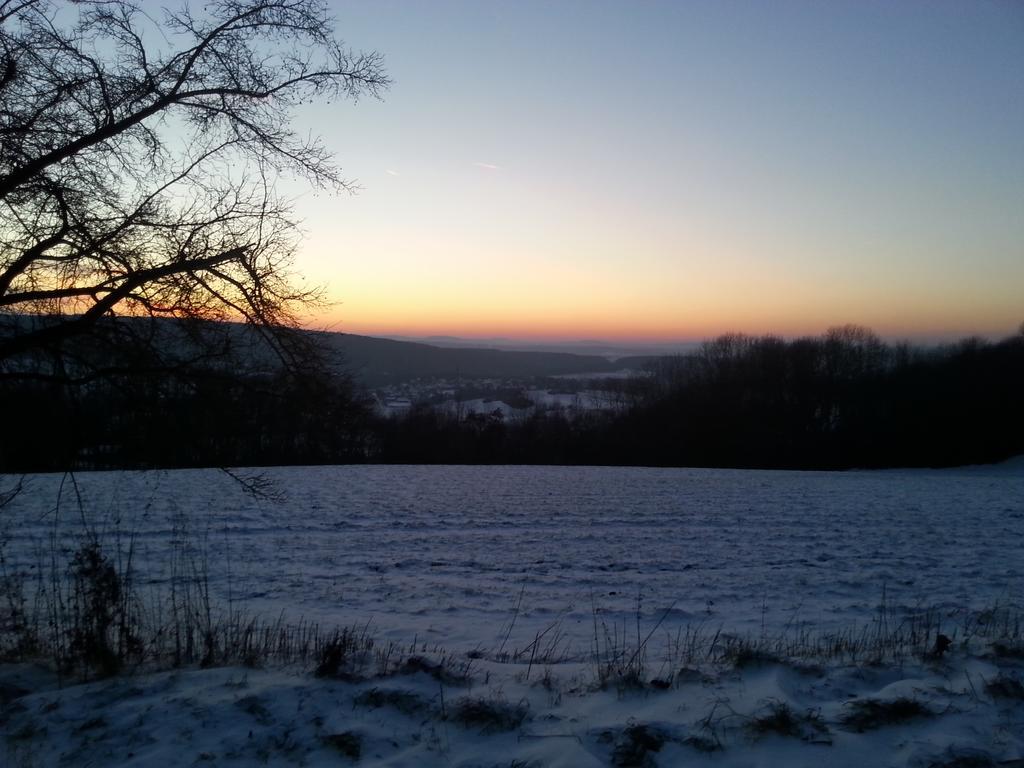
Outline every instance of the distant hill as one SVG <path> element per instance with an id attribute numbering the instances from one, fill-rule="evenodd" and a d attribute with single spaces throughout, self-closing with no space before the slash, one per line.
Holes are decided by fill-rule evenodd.
<path id="1" fill-rule="evenodd" d="M 629 367 L 639 367 L 639 363 L 649 358 L 633 358 L 629 361 L 611 361 L 599 355 L 584 355 L 561 352 L 511 351 L 481 348 L 441 347 L 427 344 L 340 333 L 324 333 L 321 340 L 332 350 L 340 353 L 349 372 L 368 387 L 426 377 L 481 379 L 486 378 L 526 378 L 580 374 L 611 373 Z"/>
<path id="2" fill-rule="evenodd" d="M 437 336 L 417 337 L 393 335 L 386 337 L 393 340 L 426 344 L 439 347 L 452 348 L 496 349 L 506 351 L 562 352 L 586 356 L 599 356 L 614 360 L 643 357 L 653 358 L 679 355 L 694 351 L 699 347 L 700 342 L 682 340 L 670 342 L 647 342 L 588 340 L 566 341 L 548 341 L 499 337 L 485 338 L 466 338 L 451 336 Z"/>
<path id="3" fill-rule="evenodd" d="M 310 335 L 321 343 L 338 368 L 349 373 L 361 384 L 371 387 L 423 378 L 504 379 L 611 373 L 631 368 L 639 369 L 648 357 L 613 360 L 599 354 L 578 354 L 560 351 L 518 351 L 466 346 L 445 346 L 326 331 L 308 331 Z M 189 357 L 189 340 L 177 322 L 167 319 L 117 317 L 101 319 L 98 329 L 126 331 L 109 335 L 112 344 L 117 345 L 121 336 L 147 338 L 168 358 Z M 207 323 L 198 325 L 208 337 L 219 337 L 229 342 L 239 356 L 241 364 L 250 370 L 264 371 L 276 368 L 280 363 L 264 340 L 248 326 L 235 323 Z M 54 321 L 44 317 L 0 315 L 0 335 L 23 333 Z M 66 349 L 88 349 L 91 342 L 88 336 L 65 341 Z"/>

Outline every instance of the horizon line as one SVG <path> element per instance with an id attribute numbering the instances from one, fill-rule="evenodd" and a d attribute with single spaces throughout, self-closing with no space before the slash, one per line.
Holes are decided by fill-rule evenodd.
<path id="1" fill-rule="evenodd" d="M 421 343 L 442 342 L 516 344 L 527 344 L 537 346 L 577 345 L 582 346 L 654 346 L 695 345 L 730 335 L 735 335 L 756 338 L 773 337 L 788 341 L 804 338 L 817 338 L 826 335 L 830 329 L 852 326 L 864 328 L 886 343 L 946 344 L 976 338 L 992 341 L 998 341 L 1018 335 L 1024 331 L 1024 327 L 1002 331 L 946 330 L 907 332 L 880 332 L 866 325 L 853 323 L 832 325 L 815 332 L 752 332 L 744 330 L 725 330 L 717 333 L 685 336 L 634 336 L 620 337 L 492 333 L 422 332 L 399 330 L 349 327 L 335 323 L 319 325 L 307 324 L 309 330 L 332 333 L 339 333 Z"/>

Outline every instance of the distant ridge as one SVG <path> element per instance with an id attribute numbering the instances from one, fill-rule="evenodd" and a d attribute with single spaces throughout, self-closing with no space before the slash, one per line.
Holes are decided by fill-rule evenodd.
<path id="1" fill-rule="evenodd" d="M 368 386 L 404 381 L 416 378 L 526 378 L 580 374 L 611 373 L 628 368 L 639 368 L 651 358 L 639 357 L 614 361 L 596 354 L 584 355 L 558 351 L 519 351 L 492 349 L 480 347 L 443 347 L 421 342 L 403 341 L 335 332 L 324 333 L 322 339 L 329 349 L 340 353 L 353 376 Z"/>
<path id="2" fill-rule="evenodd" d="M 358 383 L 371 387 L 423 378 L 504 379 L 611 373 L 627 369 L 639 369 L 653 358 L 649 356 L 614 359 L 598 354 L 579 354 L 557 350 L 513 350 L 471 346 L 465 339 L 457 347 L 328 331 L 304 331 L 318 341 L 339 369 L 351 374 Z M 279 366 L 279 361 L 262 337 L 250 327 L 239 323 L 210 323 L 205 327 L 212 334 L 230 338 L 241 362 L 253 370 L 269 370 Z M 160 338 L 159 345 L 166 351 L 187 354 L 188 340 L 174 320 L 163 318 L 112 317 L 103 319 L 101 323 L 153 328 Z M 15 334 L 48 320 L 44 317 L 0 315 L 0 330 Z M 437 337 L 450 340 L 456 337 Z"/>
<path id="3" fill-rule="evenodd" d="M 600 356 L 610 360 L 640 357 L 664 357 L 688 353 L 696 349 L 701 342 L 694 341 L 654 342 L 616 342 L 597 339 L 586 339 L 559 341 L 542 341 L 504 337 L 468 338 L 446 335 L 437 335 L 422 337 L 395 335 L 380 338 L 406 342 L 426 344 L 448 348 L 499 349 L 505 351 L 538 352 L 557 352 L 588 356 Z"/>

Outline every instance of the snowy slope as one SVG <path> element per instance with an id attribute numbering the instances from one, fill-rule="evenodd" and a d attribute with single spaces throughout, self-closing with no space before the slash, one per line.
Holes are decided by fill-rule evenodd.
<path id="1" fill-rule="evenodd" d="M 102 682 L 59 681 L 46 668 L 0 665 L 0 759 L 8 766 L 135 765 L 597 766 L 602 765 L 787 766 L 1024 766 L 1024 642 L 1020 631 L 995 624 L 1020 615 L 1024 592 L 1024 465 L 904 472 L 790 473 L 604 468 L 440 467 L 339 467 L 267 469 L 276 498 L 254 499 L 218 470 L 81 474 L 74 485 L 60 476 L 29 476 L 25 491 L 3 511 L 8 568 L 31 575 L 43 569 L 50 553 L 72 550 L 86 524 L 111 546 L 134 541 L 137 574 L 146 589 L 160 591 L 183 544 L 208 571 L 215 601 L 252 613 L 365 627 L 376 643 L 333 676 L 314 677 L 312 663 L 257 668 L 146 670 Z M 827 653 L 829 636 L 853 644 L 883 636 L 902 638 L 900 651 L 879 656 Z M 923 655 L 939 629 L 955 642 L 942 658 Z M 909 642 L 906 627 L 927 626 L 927 636 Z M 1008 630 L 1014 639 L 1007 647 L 993 641 Z"/>

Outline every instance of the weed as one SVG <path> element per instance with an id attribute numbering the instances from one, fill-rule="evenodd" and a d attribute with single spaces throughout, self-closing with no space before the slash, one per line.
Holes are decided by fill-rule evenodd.
<path id="1" fill-rule="evenodd" d="M 673 674 L 673 681 L 676 686 L 687 684 L 696 683 L 702 684 L 709 681 L 708 676 L 696 669 L 688 667 L 681 667 Z"/>
<path id="2" fill-rule="evenodd" d="M 106 676 L 145 664 L 150 668 L 241 664 L 249 667 L 269 663 L 309 665 L 318 676 L 330 678 L 423 673 L 446 685 L 469 685 L 475 659 L 489 658 L 522 663 L 527 682 L 537 667 L 542 686 L 555 691 L 550 666 L 581 657 L 571 654 L 561 617 L 539 632 L 525 647 L 510 651 L 512 632 L 522 614 L 525 590 L 521 587 L 496 655 L 474 650 L 467 657 L 455 655 L 411 647 L 375 643 L 367 628 L 325 629 L 309 622 L 286 623 L 283 616 L 268 620 L 237 609 L 229 596 L 226 607 L 211 597 L 209 556 L 204 537 L 195 533 L 186 515 L 174 518 L 166 579 L 159 585 L 140 589 L 133 565 L 134 534 L 111 526 L 99 532 L 89 523 L 79 499 L 80 524 L 59 528 L 60 500 L 54 513 L 48 552 L 41 542 L 34 575 L 4 559 L 5 537 L 0 529 L 0 660 L 48 660 L 61 675 Z M 635 621 L 608 623 L 594 605 L 592 640 L 587 654 L 596 687 L 617 686 L 620 690 L 661 689 L 709 679 L 704 674 L 717 665 L 741 669 L 763 664 L 894 663 L 935 654 L 939 636 L 950 639 L 949 649 L 988 649 L 999 658 L 1024 659 L 1024 613 L 1011 605 L 952 615 L 923 607 L 906 614 L 891 607 L 884 594 L 877 613 L 868 624 L 825 633 L 790 626 L 774 636 L 763 624 L 757 636 L 735 636 L 705 622 L 675 630 L 656 652 L 654 638 L 672 607 L 645 628 L 638 595 Z M 1004 684 L 1008 699 L 1017 691 L 1009 682 Z"/>
<path id="3" fill-rule="evenodd" d="M 0 660 L 14 660 L 31 656 L 38 650 L 38 626 L 33 623 L 27 604 L 25 575 L 11 567 L 5 555 L 8 533 L 8 529 L 0 517 Z M 0 490 L 0 509 L 15 498 L 22 490 L 22 485 L 19 481 L 14 488 L 6 491 Z"/>
<path id="4" fill-rule="evenodd" d="M 724 662 L 739 670 L 771 665 L 780 663 L 781 658 L 750 643 L 740 641 L 728 646 L 721 657 Z"/>
<path id="5" fill-rule="evenodd" d="M 397 668 L 397 674 L 410 674 L 423 673 L 444 684 L 451 685 L 468 685 L 472 679 L 470 675 L 472 660 L 462 663 L 456 663 L 450 658 L 446 656 L 439 662 L 432 662 L 424 657 L 414 655 L 406 659 L 404 663 Z"/>
<path id="6" fill-rule="evenodd" d="M 354 761 L 358 761 L 362 752 L 362 737 L 358 733 L 350 731 L 328 735 L 321 737 L 324 744 L 333 748 L 345 756 Z"/>
<path id="7" fill-rule="evenodd" d="M 375 708 L 389 707 L 395 709 L 403 714 L 410 716 L 421 712 L 429 707 L 428 703 L 415 693 L 396 690 L 383 690 L 375 687 L 362 693 L 355 698 L 353 703 L 357 705 L 377 709 Z"/>
<path id="8" fill-rule="evenodd" d="M 860 699 L 847 702 L 846 706 L 850 709 L 840 720 L 843 726 L 861 732 L 877 729 L 885 726 L 899 724 L 914 719 L 934 716 L 933 712 L 915 699 L 903 697 L 888 701 L 873 699 Z"/>
<path id="9" fill-rule="evenodd" d="M 122 589 L 120 576 L 112 563 L 103 551 L 98 540 L 92 539 L 82 544 L 72 557 L 69 568 L 71 584 L 70 619 L 68 653 L 64 663 L 70 668 L 79 663 L 85 670 L 94 669 L 102 678 L 114 675 L 120 670 L 122 658 L 112 646 L 109 635 L 121 608 Z"/>
<path id="10" fill-rule="evenodd" d="M 992 653 L 996 658 L 1024 660 L 1024 642 L 1015 642 L 1017 643 L 994 642 L 990 645 Z"/>
<path id="11" fill-rule="evenodd" d="M 784 702 L 771 701 L 764 708 L 762 713 L 751 718 L 746 725 L 747 732 L 756 738 L 772 735 L 776 735 L 811 740 L 828 732 L 826 725 L 818 713 L 810 710 L 800 715 Z"/>
<path id="12" fill-rule="evenodd" d="M 272 720 L 272 716 L 270 712 L 261 700 L 255 696 L 247 696 L 236 700 L 234 706 L 238 709 L 254 718 L 260 725 L 269 725 Z"/>
<path id="13" fill-rule="evenodd" d="M 598 688 L 604 689 L 612 682 L 620 689 L 643 689 L 647 678 L 647 657 L 649 641 L 665 620 L 676 603 L 669 606 L 650 630 L 644 635 L 641 630 L 641 597 L 637 596 L 636 643 L 631 642 L 629 628 L 625 623 L 608 625 L 605 621 L 599 619 L 596 605 L 592 606 L 593 626 L 593 637 L 591 643 L 591 658 L 595 670 Z"/>
<path id="14" fill-rule="evenodd" d="M 1024 686 L 1018 678 L 1009 676 L 1001 675 L 986 682 L 985 686 L 985 690 L 988 695 L 993 698 L 1009 699 L 1013 700 L 1024 701 Z"/>
<path id="15" fill-rule="evenodd" d="M 748 731 L 757 736 L 763 736 L 773 734 L 791 737 L 800 737 L 802 732 L 802 722 L 787 704 L 780 702 L 774 702 L 767 707 L 767 712 L 751 719 L 747 725 Z"/>
<path id="16" fill-rule="evenodd" d="M 612 754 L 612 765 L 624 768 L 643 768 L 654 764 L 650 754 L 659 752 L 669 739 L 668 735 L 662 730 L 653 726 L 642 724 L 634 724 L 624 729 L 615 744 Z"/>
<path id="17" fill-rule="evenodd" d="M 950 748 L 943 757 L 928 764 L 928 768 L 993 768 L 998 764 L 991 755 L 981 750 Z"/>
<path id="18" fill-rule="evenodd" d="M 447 718 L 466 727 L 478 728 L 485 732 L 509 731 L 518 728 L 528 715 L 528 706 L 524 700 L 513 706 L 501 701 L 470 698 L 466 697 L 455 702 Z"/>
<path id="19" fill-rule="evenodd" d="M 357 646 L 355 636 L 347 629 L 334 632 L 322 645 L 319 655 L 319 661 L 314 672 L 316 677 L 324 678 L 329 677 L 333 678 L 339 676 Z"/>
<path id="20" fill-rule="evenodd" d="M 566 643 L 561 627 L 561 620 L 559 619 L 535 634 L 534 640 L 521 650 L 515 651 L 512 655 L 512 660 L 517 662 L 527 659 L 527 668 L 525 677 L 528 681 L 534 665 L 547 665 L 564 661 L 567 657 L 567 653 L 563 647 Z"/>
<path id="21" fill-rule="evenodd" d="M 100 533 L 88 521 L 79 499 L 80 526 L 60 529 L 60 501 L 55 510 L 48 551 L 37 552 L 37 583 L 31 584 L 4 559 L 5 538 L 0 530 L 0 658 L 13 661 L 49 660 L 61 676 L 105 677 L 144 663 L 157 668 L 197 664 L 202 667 L 236 664 L 252 667 L 265 662 L 314 664 L 322 674 L 360 668 L 375 658 L 379 669 L 389 671 L 393 644 L 378 652 L 366 627 L 329 631 L 303 621 L 293 624 L 246 615 L 229 602 L 226 609 L 215 604 L 210 595 L 208 553 L 203 539 L 192 532 L 184 516 L 173 521 L 168 577 L 163 587 L 141 591 L 134 576 L 134 533 L 124 534 L 117 526 Z"/>

